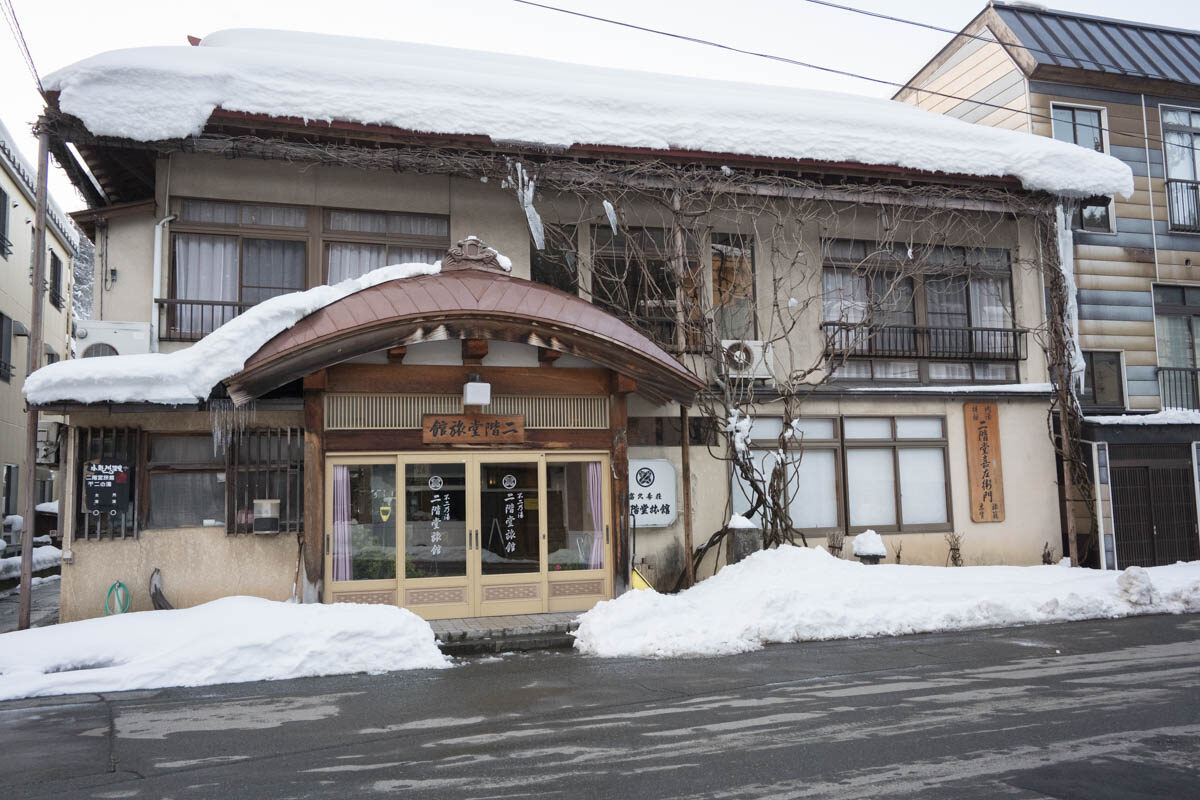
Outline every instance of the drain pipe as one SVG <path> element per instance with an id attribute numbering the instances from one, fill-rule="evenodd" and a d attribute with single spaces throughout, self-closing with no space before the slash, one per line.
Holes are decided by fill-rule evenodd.
<path id="1" fill-rule="evenodd" d="M 164 225 L 176 219 L 176 215 L 168 215 L 157 222 L 154 231 L 154 245 L 151 308 L 150 320 L 151 324 L 150 341 L 150 352 L 159 352 L 159 315 L 158 298 L 160 297 L 162 281 L 161 277 L 163 229 Z"/>

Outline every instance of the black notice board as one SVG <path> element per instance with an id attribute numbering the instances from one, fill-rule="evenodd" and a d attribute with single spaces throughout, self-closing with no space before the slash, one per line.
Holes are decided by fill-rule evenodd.
<path id="1" fill-rule="evenodd" d="M 123 514 L 128 511 L 130 500 L 130 469 L 128 464 L 109 461 L 89 461 L 84 464 L 83 479 L 85 508 L 92 513 L 106 512 Z"/>

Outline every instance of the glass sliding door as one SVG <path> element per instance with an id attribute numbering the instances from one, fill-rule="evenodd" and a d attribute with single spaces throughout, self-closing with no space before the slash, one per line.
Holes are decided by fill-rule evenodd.
<path id="1" fill-rule="evenodd" d="M 329 465 L 326 477 L 326 600 L 333 601 L 394 604 L 396 600 L 396 521 L 398 514 L 395 458 L 366 457 L 355 460 L 348 459 Z"/>
<path id="2" fill-rule="evenodd" d="M 553 454 L 547 456 L 546 471 L 547 577 L 547 611 L 585 610 L 611 595 L 610 555 L 612 538 L 611 521 L 611 502 L 608 457 L 600 455 Z"/>
<path id="3" fill-rule="evenodd" d="M 507 453 L 476 456 L 477 539 L 476 552 L 480 573 L 477 614 L 484 615 L 540 613 L 545 610 L 545 550 L 543 489 L 545 464 L 544 456 Z"/>
<path id="4" fill-rule="evenodd" d="M 400 604 L 428 619 L 452 618 L 476 616 L 474 587 L 478 572 L 474 556 L 475 511 L 472 503 L 474 479 L 470 457 L 463 455 L 413 455 L 399 456 L 403 482 L 403 565 Z"/>

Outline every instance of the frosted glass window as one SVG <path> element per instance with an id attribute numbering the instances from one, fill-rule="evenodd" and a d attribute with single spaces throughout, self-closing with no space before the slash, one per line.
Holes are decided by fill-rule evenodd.
<path id="1" fill-rule="evenodd" d="M 896 424 L 897 439 L 940 439 L 943 435 L 941 419 L 936 417 L 896 417 Z"/>
<path id="2" fill-rule="evenodd" d="M 375 212 L 355 211 L 329 211 L 327 215 L 327 229 L 334 231 L 346 231 L 383 234 L 387 232 L 387 215 Z"/>
<path id="3" fill-rule="evenodd" d="M 754 440 L 777 440 L 783 429 L 783 419 L 775 417 L 757 417 L 753 419 L 751 426 L 751 438 Z"/>
<path id="4" fill-rule="evenodd" d="M 799 462 L 792 458 L 792 466 L 795 471 L 788 481 L 789 513 L 793 528 L 800 529 L 831 528 L 838 525 L 836 478 L 836 460 L 834 451 L 810 449 L 804 452 Z"/>
<path id="5" fill-rule="evenodd" d="M 797 434 L 802 434 L 805 439 L 814 439 L 829 440 L 835 438 L 835 428 L 833 419 L 807 418 L 793 419 L 792 426 Z"/>
<path id="6" fill-rule="evenodd" d="M 225 224 L 237 224 L 239 216 L 237 204 L 204 200 L 182 200 L 180 219 L 186 222 L 214 223 Z"/>
<path id="7" fill-rule="evenodd" d="M 976 380 L 985 381 L 1001 381 L 1012 382 L 1016 380 L 1016 369 L 1014 365 L 999 363 L 1001 364 L 992 363 L 990 364 L 975 364 L 973 368 Z"/>
<path id="8" fill-rule="evenodd" d="M 279 227 L 306 228 L 307 224 L 307 209 L 299 207 L 252 204 L 241 205 L 241 220 L 243 224 Z"/>
<path id="9" fill-rule="evenodd" d="M 871 449 L 864 448 L 846 450 L 849 521 L 850 526 L 894 526 L 896 522 L 893 451 L 889 448 Z"/>
<path id="10" fill-rule="evenodd" d="M 879 380 L 919 380 L 919 368 L 916 361 L 887 361 L 881 360 L 874 363 L 875 378 Z"/>
<path id="11" fill-rule="evenodd" d="M 892 439 L 892 433 L 891 418 L 847 418 L 844 422 L 846 439 Z"/>
<path id="12" fill-rule="evenodd" d="M 946 504 L 944 451 L 940 448 L 901 448 L 898 452 L 899 458 L 902 517 L 906 528 L 913 525 L 946 523 L 948 519 Z"/>
<path id="13" fill-rule="evenodd" d="M 941 381 L 945 380 L 966 381 L 971 380 L 971 365 L 966 363 L 938 363 L 936 362 L 929 365 L 930 379 Z"/>
<path id="14" fill-rule="evenodd" d="M 734 469 L 733 476 L 732 509 L 734 513 L 745 516 L 757 525 L 762 526 L 761 514 L 750 515 L 746 514 L 750 508 L 752 495 L 747 485 L 743 480 L 738 470 Z M 753 452 L 753 461 L 757 474 L 755 482 L 761 486 L 765 484 L 776 461 L 775 451 L 763 450 Z"/>

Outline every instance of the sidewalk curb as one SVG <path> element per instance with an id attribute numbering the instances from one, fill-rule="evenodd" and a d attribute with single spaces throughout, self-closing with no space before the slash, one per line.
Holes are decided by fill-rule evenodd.
<path id="1" fill-rule="evenodd" d="M 566 632 L 547 632 L 529 634 L 486 636 L 478 638 L 463 638 L 446 641 L 438 640 L 437 645 L 444 654 L 456 657 L 480 655 L 491 655 L 509 652 L 525 652 L 539 650 L 569 649 L 573 647 L 574 636 Z"/>

